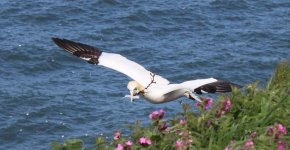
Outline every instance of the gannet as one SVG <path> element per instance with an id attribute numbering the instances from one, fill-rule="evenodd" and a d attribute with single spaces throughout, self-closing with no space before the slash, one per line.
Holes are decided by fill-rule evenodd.
<path id="1" fill-rule="evenodd" d="M 186 97 L 192 100 L 196 100 L 200 102 L 200 98 L 195 94 L 223 92 L 231 92 L 233 87 L 240 88 L 240 86 L 231 82 L 216 79 L 216 78 L 199 79 L 187 81 L 177 84 L 170 83 L 168 80 L 160 76 L 145 69 L 144 67 L 137 63 L 128 59 L 120 54 L 104 52 L 98 48 L 85 44 L 65 39 L 56 38 L 52 38 L 55 44 L 62 48 L 68 52 L 78 57 L 87 61 L 88 63 L 107 67 L 120 72 L 128 76 L 134 80 L 128 82 L 127 87 L 131 94 L 129 95 L 131 102 L 139 98 L 139 95 L 151 103 L 158 104 L 172 101 L 185 96 Z"/>

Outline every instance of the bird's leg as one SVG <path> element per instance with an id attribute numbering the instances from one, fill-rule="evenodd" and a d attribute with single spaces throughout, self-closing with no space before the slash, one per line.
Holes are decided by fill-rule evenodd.
<path id="1" fill-rule="evenodd" d="M 199 102 L 202 102 L 200 98 L 197 96 L 193 94 L 188 95 L 190 96 L 190 99 L 195 100 Z"/>
<path id="2" fill-rule="evenodd" d="M 193 94 L 192 92 L 188 91 L 186 93 L 185 91 L 185 96 L 190 99 L 193 100 L 195 100 L 199 102 L 202 102 L 199 97 Z"/>

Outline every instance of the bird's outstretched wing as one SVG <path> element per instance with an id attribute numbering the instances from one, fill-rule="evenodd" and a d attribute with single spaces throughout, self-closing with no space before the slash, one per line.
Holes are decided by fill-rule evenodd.
<path id="1" fill-rule="evenodd" d="M 137 63 L 126 58 L 119 54 L 109 53 L 103 52 L 99 49 L 85 44 L 64 39 L 54 38 L 51 39 L 60 47 L 64 49 L 68 52 L 87 61 L 89 63 L 93 64 L 100 65 L 113 69 L 122 73 L 125 74 L 145 87 L 150 86 L 151 87 L 158 85 L 165 85 L 170 84 L 168 80 L 147 70 L 142 66 Z"/>
<path id="2" fill-rule="evenodd" d="M 207 93 L 212 93 L 221 92 L 219 93 L 231 92 L 233 87 L 240 88 L 241 88 L 241 86 L 227 81 L 219 80 L 218 80 L 214 78 L 210 78 L 206 79 L 200 79 L 188 81 L 181 83 L 182 86 L 185 87 L 198 94 Z"/>

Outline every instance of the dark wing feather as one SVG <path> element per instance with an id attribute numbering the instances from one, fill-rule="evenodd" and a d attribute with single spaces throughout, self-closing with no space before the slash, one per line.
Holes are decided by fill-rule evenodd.
<path id="1" fill-rule="evenodd" d="M 220 92 L 221 93 L 230 92 L 232 91 L 232 87 L 241 88 L 242 86 L 226 81 L 222 81 L 221 80 L 211 83 L 203 85 L 195 89 L 194 92 L 198 94 L 202 94 L 203 92 L 212 93 Z"/>
<path id="2" fill-rule="evenodd" d="M 99 62 L 98 60 L 102 52 L 102 51 L 94 47 L 84 44 L 76 42 L 74 42 L 69 40 L 56 38 L 52 38 L 52 39 L 55 43 L 56 44 L 60 47 L 64 49 L 68 52 L 71 53 L 76 56 L 84 59 L 87 60 L 88 63 L 94 64 L 98 64 Z"/>

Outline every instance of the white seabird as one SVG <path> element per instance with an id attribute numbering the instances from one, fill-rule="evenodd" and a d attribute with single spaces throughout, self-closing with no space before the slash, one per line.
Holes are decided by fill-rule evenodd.
<path id="1" fill-rule="evenodd" d="M 241 88 L 236 84 L 226 81 L 218 80 L 214 78 L 200 79 L 187 81 L 179 84 L 172 84 L 166 79 L 147 70 L 142 66 L 135 62 L 130 60 L 119 54 L 103 52 L 99 49 L 88 45 L 77 42 L 71 41 L 66 39 L 52 38 L 53 41 L 60 47 L 64 49 L 68 52 L 87 61 L 88 63 L 98 65 L 104 66 L 115 70 L 120 72 L 128 76 L 134 80 L 130 81 L 127 86 L 130 92 L 130 97 L 131 101 L 138 99 L 140 95 L 150 102 L 156 104 L 172 101 L 179 98 L 184 96 L 190 99 L 200 101 L 199 97 L 194 94 L 210 93 L 221 92 L 231 92 L 233 87 Z"/>

